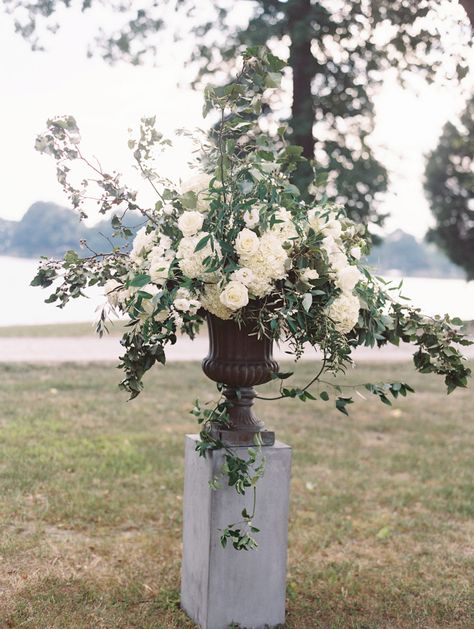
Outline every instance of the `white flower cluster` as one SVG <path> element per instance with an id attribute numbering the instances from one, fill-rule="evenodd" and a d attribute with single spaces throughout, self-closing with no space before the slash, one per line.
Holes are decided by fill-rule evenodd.
<path id="1" fill-rule="evenodd" d="M 333 278 L 336 286 L 341 292 L 327 308 L 327 315 L 333 320 L 338 331 L 345 334 L 349 333 L 357 323 L 359 315 L 360 306 L 359 299 L 353 292 L 356 285 L 363 276 L 357 267 L 351 264 L 345 252 L 341 236 L 343 231 L 342 224 L 334 215 L 330 215 L 326 221 L 322 220 L 315 211 L 311 210 L 308 214 L 308 222 L 313 231 L 323 233 L 322 247 L 326 254 L 332 273 Z M 360 247 L 354 253 L 351 249 L 351 255 L 357 259 L 360 255 Z"/>
<path id="2" fill-rule="evenodd" d="M 253 297 L 260 298 L 270 293 L 274 286 L 274 281 L 285 277 L 290 265 L 288 254 L 283 245 L 287 238 L 285 230 L 270 230 L 263 233 L 259 238 L 256 233 L 248 228 L 244 228 L 239 234 L 235 242 L 235 250 L 239 257 L 239 262 L 242 266 L 240 274 L 244 268 L 245 279 L 244 283 Z"/>
<path id="3" fill-rule="evenodd" d="M 213 248 L 209 239 L 205 245 L 198 251 L 195 250 L 199 242 L 210 234 L 199 231 L 195 235 L 183 237 L 179 243 L 177 251 L 178 265 L 182 272 L 186 277 L 191 279 L 202 278 L 202 279 L 209 278 L 209 274 L 206 274 L 206 268 L 204 262 L 205 259 L 213 255 L 220 255 L 220 247 L 216 242 Z"/>
<path id="4" fill-rule="evenodd" d="M 245 225 L 238 233 L 233 242 L 226 242 L 226 256 L 235 264 L 233 272 L 225 273 L 221 245 L 206 224 L 209 210 L 209 175 L 202 175 L 183 185 L 181 193 L 193 192 L 196 196 L 196 209 L 185 209 L 168 204 L 170 210 L 162 215 L 168 223 L 171 238 L 154 230 L 141 228 L 136 235 L 130 255 L 131 267 L 127 276 L 108 280 L 104 288 L 109 303 L 142 319 L 153 317 L 160 322 L 171 316 L 177 324 L 184 321 L 186 315 L 194 316 L 201 307 L 222 319 L 230 319 L 249 304 L 250 300 L 264 297 L 274 292 L 277 281 L 286 280 L 306 285 L 302 292 L 309 292 L 313 288 L 329 284 L 334 294 L 326 309 L 326 314 L 334 323 L 337 330 L 344 334 L 350 332 L 357 323 L 360 305 L 354 290 L 362 275 L 355 264 L 361 255 L 361 250 L 355 237 L 356 229 L 349 221 L 339 219 L 337 215 L 314 208 L 295 219 L 285 207 L 278 207 L 270 213 L 261 202 L 243 213 L 242 218 Z M 151 282 L 140 288 L 129 286 L 129 282 L 137 273 L 148 274 Z M 313 240 L 306 241 L 314 231 L 317 236 L 316 247 Z M 210 260 L 217 262 L 213 270 L 209 271 Z"/>
<path id="5" fill-rule="evenodd" d="M 132 260 L 136 261 L 140 258 L 145 258 L 148 253 L 152 247 L 156 234 L 154 231 L 147 232 L 147 227 L 145 226 L 140 229 L 137 233 L 134 239 L 130 256 Z"/>

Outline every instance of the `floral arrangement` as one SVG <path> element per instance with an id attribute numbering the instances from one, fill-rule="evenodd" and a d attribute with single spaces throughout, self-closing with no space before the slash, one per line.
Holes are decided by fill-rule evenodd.
<path id="1" fill-rule="evenodd" d="M 102 333 L 112 312 L 129 318 L 128 330 L 122 340 L 124 352 L 120 362 L 125 375 L 121 385 L 133 398 L 141 392 L 143 375 L 157 362 L 165 364 L 167 345 L 175 343 L 179 333 L 194 337 L 208 312 L 223 320 L 254 323 L 257 334 L 288 343 L 297 360 L 309 344 L 323 352 L 323 363 L 309 384 L 302 387 L 283 386 L 288 374 L 274 374 L 281 380 L 280 397 L 328 400 L 327 392 L 310 392 L 309 388 L 327 372 L 336 374 L 352 363 L 351 353 L 357 345 L 381 346 L 387 343 L 412 342 L 418 347 L 414 356 L 415 368 L 424 373 L 434 372 L 444 376 L 448 391 L 465 386 L 470 372 L 455 344 L 469 344 L 460 331 L 460 321 L 442 317 L 431 318 L 392 297 L 393 290 L 361 264 L 361 256 L 370 249 L 365 227 L 348 219 L 342 206 L 304 194 L 292 183 L 292 175 L 302 160 L 300 147 L 287 143 L 284 126 L 265 134 L 257 123 L 268 94 L 278 85 L 284 63 L 261 47 L 244 53 L 241 71 L 228 86 L 206 88 L 204 114 L 215 115 L 215 125 L 207 136 L 199 137 L 200 149 L 196 176 L 179 187 L 158 175 L 153 166 L 154 152 L 164 150 L 170 143 L 156 130 L 154 118 L 142 119 L 139 137 L 128 142 L 138 169 L 157 195 L 153 207 L 142 207 L 138 193 L 124 185 L 118 173 L 108 172 L 81 153 L 79 127 L 71 116 L 49 120 L 47 132 L 37 138 L 37 149 L 56 158 L 58 179 L 82 217 L 87 217 L 87 207 L 94 198 L 101 213 L 110 215 L 114 232 L 107 252 L 88 251 L 84 257 L 70 250 L 62 261 L 43 260 L 32 284 L 48 287 L 55 283 L 55 289 L 47 301 L 63 306 L 93 284 L 103 286 L 106 301 L 97 328 Z M 248 462 L 229 451 L 228 482 L 243 493 L 263 473 L 252 450 Z M 200 453 L 220 446 L 208 430 L 213 423 L 226 421 L 226 402 L 220 399 L 212 409 L 196 403 L 193 412 L 202 425 Z M 229 538 L 237 549 L 253 547 L 251 516 L 243 513 L 246 529 L 231 525 L 221 536 L 224 545 Z M 413 390 L 407 383 L 366 383 L 366 388 L 384 402 Z M 346 413 L 351 400 L 334 384 L 336 407 Z M 129 214 L 142 216 L 142 225 L 135 235 L 126 222 Z M 73 176 L 76 165 L 91 171 L 74 185 Z"/>

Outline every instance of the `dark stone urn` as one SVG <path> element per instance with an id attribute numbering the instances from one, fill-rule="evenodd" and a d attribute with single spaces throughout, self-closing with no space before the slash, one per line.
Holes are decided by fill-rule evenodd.
<path id="1" fill-rule="evenodd" d="M 275 438 L 274 432 L 265 429 L 264 423 L 255 416 L 252 406 L 256 394 L 253 387 L 270 381 L 274 372 L 278 371 L 278 365 L 272 355 L 272 340 L 265 337 L 257 338 L 255 326 L 249 324 L 240 326 L 234 320 L 223 320 L 207 312 L 210 346 L 209 353 L 202 363 L 203 372 L 211 379 L 225 385 L 224 394 L 231 405 L 229 410 L 230 422 L 226 428 L 215 426 L 213 429 L 214 435 L 227 445 L 252 445 L 258 432 L 264 445 L 273 445 Z"/>

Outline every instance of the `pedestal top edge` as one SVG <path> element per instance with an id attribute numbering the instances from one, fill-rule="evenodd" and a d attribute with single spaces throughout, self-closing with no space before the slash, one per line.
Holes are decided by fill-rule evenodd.
<path id="1" fill-rule="evenodd" d="M 278 440 L 276 440 L 273 446 L 262 446 L 266 449 L 270 448 L 277 449 L 292 449 L 292 446 Z M 188 440 L 196 442 L 200 439 L 198 434 L 185 434 L 185 441 Z M 248 449 L 249 446 L 230 446 L 234 449 L 240 448 L 244 449 Z"/>

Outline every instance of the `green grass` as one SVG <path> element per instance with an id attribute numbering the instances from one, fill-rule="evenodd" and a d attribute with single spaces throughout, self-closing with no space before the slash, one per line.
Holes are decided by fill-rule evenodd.
<path id="1" fill-rule="evenodd" d="M 194 627 L 179 609 L 179 589 L 184 433 L 196 431 L 189 410 L 194 398 L 211 399 L 214 385 L 204 378 L 198 365 L 180 363 L 157 369 L 147 379 L 146 391 L 129 404 L 115 386 L 120 374 L 111 366 L 96 364 L 88 366 L 0 366 L 0 575 L 0 627 L 35 629 L 161 629 Z M 376 379 L 408 379 L 420 393 L 389 408 L 372 399 L 356 401 L 348 418 L 321 403 L 286 401 L 276 404 L 258 402 L 262 417 L 294 451 L 291 507 L 287 615 L 287 629 L 445 629 L 474 627 L 474 428 L 472 420 L 473 389 L 446 396 L 438 379 L 414 374 L 407 365 L 374 365 L 356 369 L 347 377 L 352 383 Z M 307 363 L 299 369 L 302 380 L 312 367 Z"/>

